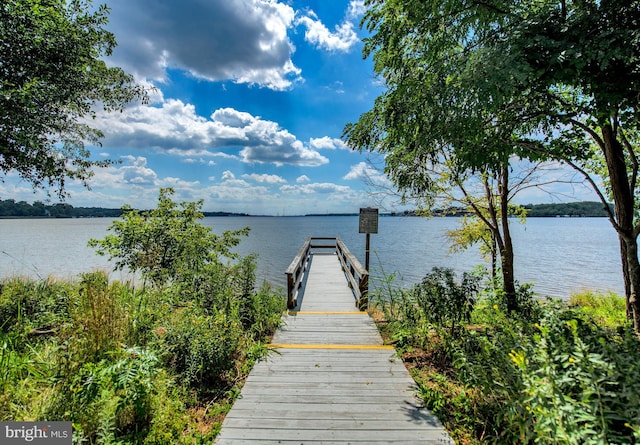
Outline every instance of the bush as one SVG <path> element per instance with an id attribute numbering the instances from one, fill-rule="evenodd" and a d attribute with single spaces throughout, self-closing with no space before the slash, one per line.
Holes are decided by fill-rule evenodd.
<path id="1" fill-rule="evenodd" d="M 119 356 L 113 360 L 105 359 L 96 363 L 86 362 L 68 379 L 60 382 L 57 400 L 53 403 L 48 417 L 73 421 L 75 430 L 74 437 L 75 441 L 84 440 L 93 443 L 108 444 L 123 440 L 129 443 L 136 443 L 145 437 L 151 425 L 153 400 L 159 388 L 168 383 L 166 377 L 161 377 L 160 361 L 152 351 L 140 348 L 127 348 L 113 353 Z"/>
<path id="2" fill-rule="evenodd" d="M 463 285 L 452 284 L 452 275 L 442 270 L 435 270 L 420 284 L 409 290 L 388 286 L 376 296 L 376 307 L 382 309 L 387 322 L 383 332 L 400 347 L 417 383 L 426 406 L 436 414 L 459 443 L 627 444 L 640 442 L 640 348 L 640 341 L 629 324 L 621 321 L 624 316 L 624 300 L 613 296 L 573 298 L 570 304 L 557 300 L 537 301 L 528 285 L 517 288 L 519 307 L 517 312 L 508 311 L 498 286 L 489 285 L 482 293 L 483 298 L 477 305 L 474 298 L 466 303 L 451 304 L 464 298 L 460 291 Z"/>
<path id="3" fill-rule="evenodd" d="M 455 280 L 455 274 L 452 269 L 434 267 L 431 272 L 424 277 L 421 283 L 415 286 L 412 291 L 416 304 L 426 322 L 435 324 L 442 327 L 448 327 L 451 334 L 455 336 L 460 330 L 461 322 L 469 322 L 479 288 L 480 278 L 465 272 L 459 285 Z"/>
<path id="4" fill-rule="evenodd" d="M 524 389 L 518 394 L 514 394 L 510 404 L 511 421 L 520 428 L 519 435 L 521 440 L 538 442 L 546 437 L 554 437 L 554 444 L 582 444 L 633 443 L 634 431 L 640 427 L 640 381 L 637 377 L 640 370 L 640 342 L 629 325 L 620 336 L 597 325 L 589 319 L 569 309 L 561 310 L 546 310 L 538 326 L 539 332 L 525 350 L 512 350 L 510 356 L 520 371 Z"/>
<path id="5" fill-rule="evenodd" d="M 228 373 L 236 367 L 234 361 L 238 353 L 238 348 L 243 331 L 238 321 L 226 315 L 223 311 L 208 317 L 196 308 L 184 308 L 173 312 L 162 327 L 158 328 L 161 338 L 160 348 L 164 351 L 163 360 L 170 370 L 178 375 L 181 381 L 193 388 L 199 388 L 203 390 L 223 387 L 228 381 Z"/>
<path id="6" fill-rule="evenodd" d="M 142 213 L 127 206 L 123 207 L 123 219 L 115 221 L 108 229 L 114 233 L 101 240 L 93 239 L 89 241 L 89 246 L 94 247 L 99 255 L 108 255 L 110 260 L 115 260 L 116 269 L 127 269 L 133 272 L 139 272 L 154 285 L 159 286 L 169 283 L 183 283 L 189 291 L 196 286 L 208 264 L 219 262 L 222 257 L 233 258 L 238 257 L 230 250 L 239 244 L 240 237 L 248 234 L 248 228 L 232 231 L 226 231 L 221 235 L 214 234 L 211 228 L 198 223 L 204 216 L 200 211 L 204 201 L 175 203 L 171 198 L 175 191 L 170 188 L 160 189 L 157 209 Z"/>

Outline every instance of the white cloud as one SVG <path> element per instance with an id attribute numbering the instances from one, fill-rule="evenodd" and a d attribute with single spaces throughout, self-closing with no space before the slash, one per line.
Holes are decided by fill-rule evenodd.
<path id="1" fill-rule="evenodd" d="M 302 183 L 311 181 L 309 177 L 305 175 L 300 175 L 296 180 L 297 183 Z"/>
<path id="2" fill-rule="evenodd" d="M 119 44 L 112 58 L 113 62 L 140 77 L 165 81 L 167 68 L 177 68 L 187 71 L 195 77 L 215 81 L 226 80 L 257 85 L 277 90 L 288 89 L 299 77 L 300 71 L 293 63 L 291 57 L 295 50 L 287 35 L 287 31 L 294 25 L 295 12 L 291 6 L 276 0 L 210 0 L 205 2 L 196 0 L 185 0 L 178 2 L 158 2 L 150 0 L 110 0 L 111 11 L 109 28 L 117 35 Z"/>
<path id="3" fill-rule="evenodd" d="M 244 162 L 251 163 L 272 163 L 278 166 L 289 164 L 303 166 L 319 166 L 328 163 L 328 159 L 317 152 L 307 148 L 300 142 L 288 137 L 283 141 L 277 141 L 273 144 L 267 145 L 246 146 L 240 153 Z"/>
<path id="4" fill-rule="evenodd" d="M 347 150 L 349 149 L 346 145 L 341 139 L 337 138 L 333 138 L 327 136 L 319 138 L 311 138 L 309 144 L 312 147 L 316 149 L 343 149 Z"/>
<path id="5" fill-rule="evenodd" d="M 277 175 L 261 174 L 253 174 L 245 174 L 241 177 L 248 179 L 261 183 L 274 184 L 280 184 L 288 182 L 283 178 Z"/>
<path id="6" fill-rule="evenodd" d="M 130 165 L 138 167 L 143 167 L 147 165 L 147 158 L 140 156 L 124 155 L 120 157 L 122 161 L 129 164 Z"/>
<path id="7" fill-rule="evenodd" d="M 304 144 L 288 131 L 282 128 L 275 122 L 261 119 L 248 113 L 229 108 L 224 108 L 214 111 L 209 119 L 198 115 L 194 106 L 175 99 L 169 99 L 158 106 L 138 105 L 128 108 L 122 113 L 102 114 L 95 124 L 105 135 L 103 142 L 104 146 L 162 150 L 174 154 L 193 158 L 215 156 L 234 157 L 231 154 L 213 150 L 230 149 L 240 150 L 239 155 L 241 160 L 247 163 L 271 163 L 278 165 L 318 166 L 328 163 L 328 159 Z"/>
<path id="8" fill-rule="evenodd" d="M 235 178 L 235 176 L 231 171 L 227 170 L 225 171 L 224 171 L 222 175 L 222 179 L 223 181 L 234 180 Z"/>
<path id="9" fill-rule="evenodd" d="M 348 9 L 347 13 L 347 17 L 351 19 L 356 19 L 364 14 L 366 10 L 366 8 L 364 4 L 364 0 L 351 0 Z"/>
<path id="10" fill-rule="evenodd" d="M 333 33 L 321 22 L 313 11 L 309 11 L 308 15 L 300 17 L 296 21 L 297 24 L 301 24 L 306 27 L 305 40 L 319 48 L 331 51 L 335 51 L 348 52 L 359 40 L 352 22 L 345 20 L 342 24 L 336 25 Z"/>
<path id="11" fill-rule="evenodd" d="M 380 170 L 365 162 L 361 162 L 350 167 L 349 172 L 342 178 L 346 180 L 360 180 L 373 185 L 390 186 L 391 182 L 385 174 Z"/>
<path id="12" fill-rule="evenodd" d="M 351 192 L 351 188 L 347 186 L 343 186 L 332 183 L 311 183 L 313 184 L 297 185 L 285 185 L 279 188 L 283 193 L 300 194 L 314 194 L 318 193 L 321 194 L 344 193 Z"/>

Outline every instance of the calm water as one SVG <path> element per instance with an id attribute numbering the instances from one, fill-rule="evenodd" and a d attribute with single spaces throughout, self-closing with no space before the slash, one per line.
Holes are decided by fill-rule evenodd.
<path id="1" fill-rule="evenodd" d="M 521 282 L 534 282 L 536 291 L 542 295 L 565 297 L 573 291 L 584 289 L 612 290 L 619 293 L 623 292 L 618 243 L 614 230 L 606 218 L 530 218 L 524 226 L 513 221 L 512 228 L 516 254 L 516 278 Z M 79 273 L 99 269 L 112 270 L 106 259 L 85 246 L 90 238 L 104 238 L 111 219 L 0 220 L 0 278 L 15 275 L 25 275 L 37 278 L 51 275 L 62 278 L 72 278 Z M 371 235 L 371 267 L 373 278 L 396 271 L 406 285 L 417 282 L 435 266 L 450 267 L 460 272 L 470 270 L 483 261 L 476 247 L 462 253 L 450 254 L 446 231 L 457 227 L 459 220 L 455 218 L 380 217 L 379 233 Z M 252 231 L 236 250 L 242 254 L 258 253 L 258 277 L 284 287 L 284 271 L 308 236 L 340 236 L 352 252 L 364 263 L 365 235 L 358 233 L 358 216 L 336 217 L 231 217 L 205 218 L 204 222 L 217 232 L 249 226 Z M 116 279 L 127 278 L 118 272 L 111 275 Z"/>

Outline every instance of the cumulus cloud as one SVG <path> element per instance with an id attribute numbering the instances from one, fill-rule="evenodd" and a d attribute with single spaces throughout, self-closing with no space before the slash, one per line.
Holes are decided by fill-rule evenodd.
<path id="1" fill-rule="evenodd" d="M 305 40 L 319 48 L 331 51 L 345 52 L 350 50 L 359 40 L 354 28 L 354 24 L 350 21 L 346 20 L 340 24 L 336 25 L 333 32 L 331 31 L 321 22 L 313 11 L 309 11 L 308 15 L 298 18 L 295 23 L 305 26 Z"/>
<path id="2" fill-rule="evenodd" d="M 118 37 L 119 44 L 112 58 L 116 64 L 141 77 L 165 81 L 167 68 L 177 68 L 187 71 L 195 77 L 214 81 L 227 80 L 258 85 L 277 90 L 288 89 L 299 77 L 300 71 L 293 63 L 291 57 L 295 50 L 286 33 L 294 24 L 295 12 L 291 6 L 276 0 L 210 0 L 205 2 L 197 0 L 169 1 L 135 0 L 110 0 L 110 28 Z"/>
<path id="3" fill-rule="evenodd" d="M 122 182 L 135 185 L 156 185 L 158 180 L 156 172 L 151 169 L 146 167 L 147 161 L 146 157 L 122 156 L 121 158 L 126 165 L 119 168 L 118 171 Z"/>
<path id="4" fill-rule="evenodd" d="M 224 108 L 214 111 L 209 119 L 198 115 L 194 106 L 175 99 L 170 99 L 157 106 L 138 105 L 129 108 L 122 113 L 103 114 L 94 124 L 105 133 L 104 146 L 164 150 L 171 153 L 193 158 L 205 156 L 233 156 L 218 150 L 229 149 L 240 150 L 238 154 L 242 161 L 248 163 L 272 163 L 276 165 L 318 166 L 328 163 L 328 159 L 320 154 L 311 146 L 306 146 L 287 130 L 280 127 L 276 122 L 265 120 L 247 113 L 230 108 Z"/>
<path id="5" fill-rule="evenodd" d="M 347 150 L 349 149 L 346 145 L 341 139 L 337 138 L 333 138 L 327 136 L 319 138 L 311 138 L 309 144 L 312 147 L 316 149 L 343 149 Z"/>
<path id="6" fill-rule="evenodd" d="M 155 170 L 154 170 L 147 165 L 147 158 L 143 156 L 133 156 L 128 155 L 119 157 L 123 164 L 110 166 L 103 168 L 95 168 L 94 175 L 91 179 L 92 190 L 107 188 L 113 190 L 131 190 L 132 186 L 146 189 L 159 187 L 194 186 L 199 184 L 198 181 L 186 181 L 182 179 L 169 177 L 164 178 L 160 178 Z"/>
<path id="7" fill-rule="evenodd" d="M 364 4 L 364 0 L 351 0 L 348 7 L 347 16 L 350 19 L 357 19 L 365 13 L 366 9 Z"/>
<path id="8" fill-rule="evenodd" d="M 296 180 L 297 183 L 302 183 L 311 181 L 309 177 L 305 175 L 300 175 Z"/>
<path id="9" fill-rule="evenodd" d="M 248 179 L 261 183 L 274 184 L 280 184 L 288 182 L 283 178 L 277 175 L 261 174 L 253 174 L 245 174 L 241 177 Z"/>
<path id="10" fill-rule="evenodd" d="M 361 162 L 350 167 L 350 171 L 342 178 L 346 180 L 361 180 L 371 184 L 383 185 L 387 186 L 391 184 L 391 182 L 382 171 L 365 162 Z"/>
<path id="11" fill-rule="evenodd" d="M 235 176 L 231 171 L 227 170 L 225 171 L 224 171 L 222 175 L 222 179 L 223 181 L 234 180 L 235 178 Z"/>

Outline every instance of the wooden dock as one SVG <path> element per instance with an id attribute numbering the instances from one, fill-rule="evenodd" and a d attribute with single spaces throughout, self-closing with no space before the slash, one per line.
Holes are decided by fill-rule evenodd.
<path id="1" fill-rule="evenodd" d="M 422 408 L 415 394 L 415 383 L 391 346 L 385 346 L 372 319 L 356 308 L 357 293 L 348 286 L 344 270 L 345 265 L 339 253 L 309 253 L 303 260 L 305 273 L 296 298 L 290 297 L 295 303 L 286 316 L 282 327 L 274 337 L 271 351 L 266 360 L 258 362 L 252 370 L 238 399 L 224 421 L 216 443 L 220 445 L 261 444 L 454 444 L 441 424 L 428 410 Z"/>

